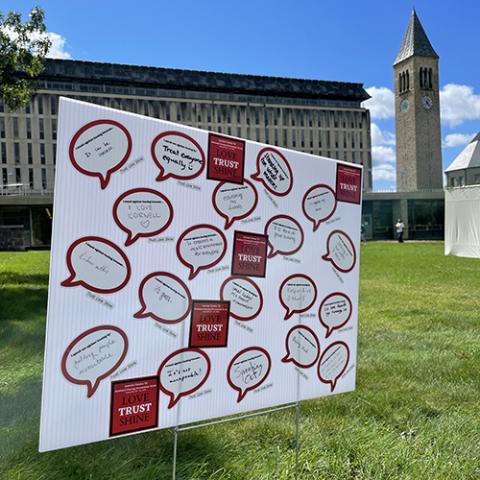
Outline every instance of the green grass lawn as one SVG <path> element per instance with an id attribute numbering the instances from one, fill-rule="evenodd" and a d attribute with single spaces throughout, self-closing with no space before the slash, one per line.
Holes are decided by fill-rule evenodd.
<path id="1" fill-rule="evenodd" d="M 301 479 L 347 479 L 461 479 L 480 479 L 480 294 L 480 260 L 444 257 L 442 243 L 408 244 L 372 243 L 362 248 L 358 376 L 357 392 L 303 403 L 301 409 Z M 42 454 L 37 453 L 48 273 L 48 252 L 0 253 L 0 479 L 76 479 L 157 480 L 170 478 L 172 438 L 168 431 L 160 431 Z M 294 412 L 286 411 L 258 418 L 180 433 L 178 479 L 292 479 L 294 463 Z"/>

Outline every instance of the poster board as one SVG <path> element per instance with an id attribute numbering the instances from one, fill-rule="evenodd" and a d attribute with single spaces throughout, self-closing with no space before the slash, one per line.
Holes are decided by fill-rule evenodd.
<path id="1" fill-rule="evenodd" d="M 53 227 L 39 451 L 46 451 L 344 392 L 355 389 L 362 169 L 358 166 L 72 100 L 60 98 Z"/>

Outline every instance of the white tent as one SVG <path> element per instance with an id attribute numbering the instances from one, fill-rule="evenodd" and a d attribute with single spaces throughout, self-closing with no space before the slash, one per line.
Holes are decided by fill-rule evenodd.
<path id="1" fill-rule="evenodd" d="M 445 192 L 445 255 L 450 255 L 466 257 L 480 258 L 480 185 L 467 186 L 452 188 L 447 188 Z"/>

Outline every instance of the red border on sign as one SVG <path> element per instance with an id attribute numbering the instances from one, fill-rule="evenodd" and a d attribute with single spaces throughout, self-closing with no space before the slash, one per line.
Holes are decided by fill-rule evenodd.
<path id="1" fill-rule="evenodd" d="M 323 255 L 322 258 L 324 260 L 331 263 L 335 268 L 341 272 L 346 273 L 350 272 L 355 267 L 356 263 L 356 251 L 353 243 L 350 237 L 343 231 L 338 229 L 332 231 L 329 235 L 326 242 L 327 250 L 326 254 Z M 333 260 L 329 255 L 330 254 L 329 247 L 329 241 L 332 235 L 337 234 L 335 233 L 339 233 L 343 235 L 347 238 L 351 245 L 353 253 L 353 261 L 352 266 L 348 269 L 343 269 L 337 266 Z"/>
<path id="2" fill-rule="evenodd" d="M 179 323 L 185 319 L 189 314 L 191 310 L 192 306 L 192 298 L 191 293 L 187 285 L 178 277 L 168 272 L 154 272 L 144 277 L 139 286 L 138 292 L 139 300 L 141 305 L 141 309 L 136 313 L 133 316 L 138 319 L 150 317 L 157 321 L 161 323 L 168 324 L 174 324 Z M 184 289 L 187 294 L 188 300 L 188 308 L 184 315 L 182 315 L 179 319 L 175 320 L 169 320 L 163 319 L 159 317 L 152 312 L 144 313 L 147 308 L 146 304 L 143 297 L 143 289 L 146 282 L 152 278 L 159 276 L 165 276 L 173 279 L 181 285 Z"/>
<path id="3" fill-rule="evenodd" d="M 292 171 L 288 161 L 282 153 L 276 149 L 272 147 L 264 147 L 258 154 L 256 160 L 256 167 L 257 169 L 255 173 L 251 175 L 251 178 L 262 183 L 268 191 L 277 196 L 285 196 L 289 194 L 293 187 L 294 180 Z M 263 180 L 259 164 L 259 161 L 262 154 L 267 151 L 271 151 L 280 156 L 284 161 L 287 166 L 290 176 L 291 181 L 289 188 L 285 192 L 281 193 L 276 192 L 270 188 L 264 180 Z"/>
<path id="4" fill-rule="evenodd" d="M 321 303 L 319 308 L 318 313 L 319 320 L 322 325 L 327 330 L 326 337 L 327 339 L 333 332 L 333 331 L 341 328 L 347 324 L 351 317 L 352 313 L 352 303 L 349 297 L 345 294 L 341 292 L 333 292 L 323 299 Z M 348 302 L 350 306 L 349 314 L 346 320 L 341 324 L 332 328 L 325 323 L 323 321 L 321 314 L 322 308 L 326 301 L 333 296 L 341 296 L 345 298 Z"/>
<path id="5" fill-rule="evenodd" d="M 212 225 L 208 224 L 198 224 L 188 228 L 182 233 L 177 241 L 176 248 L 176 253 L 178 258 L 180 262 L 189 268 L 190 272 L 188 280 L 191 280 L 196 277 L 201 270 L 205 270 L 210 268 L 217 264 L 222 260 L 226 253 L 227 247 L 227 240 L 223 232 L 216 227 Z M 213 262 L 207 265 L 203 265 L 195 269 L 192 265 L 187 263 L 180 255 L 180 244 L 184 237 L 189 233 L 194 230 L 200 228 L 208 228 L 213 230 L 220 235 L 224 242 L 224 249 L 220 257 Z"/>
<path id="6" fill-rule="evenodd" d="M 162 362 L 158 370 L 157 374 L 160 380 L 159 383 L 160 390 L 167 395 L 171 399 L 167 408 L 170 409 L 174 407 L 183 396 L 187 396 L 201 388 L 205 383 L 210 375 L 211 367 L 211 362 L 209 357 L 206 352 L 198 348 L 181 348 L 167 356 Z M 176 399 L 174 399 L 174 394 L 166 389 L 161 382 L 160 375 L 161 371 L 168 361 L 175 356 L 186 351 L 192 351 L 197 353 L 201 355 L 206 359 L 207 365 L 207 372 L 203 380 L 196 386 L 192 389 L 180 393 Z"/>
<path id="7" fill-rule="evenodd" d="M 287 355 L 280 360 L 285 363 L 291 362 L 295 365 L 300 368 L 309 368 L 313 366 L 317 361 L 320 355 L 320 343 L 318 338 L 316 334 L 310 327 L 303 325 L 296 325 L 289 330 L 285 339 L 285 344 Z M 289 349 L 288 344 L 288 340 L 293 330 L 304 329 L 310 332 L 315 339 L 317 343 L 317 347 L 318 351 L 316 356 L 314 360 L 310 363 L 305 365 L 300 363 L 292 357 L 292 353 Z"/>
<path id="8" fill-rule="evenodd" d="M 264 230 L 264 234 L 268 237 L 268 233 L 267 235 L 269 225 L 274 221 L 280 218 L 285 218 L 293 222 L 298 228 L 301 234 L 301 241 L 299 246 L 295 249 L 291 251 L 286 252 L 279 250 L 275 250 L 273 245 L 268 240 L 268 244 L 270 248 L 270 252 L 268 254 L 268 258 L 272 258 L 280 253 L 285 256 L 289 256 L 293 255 L 299 251 L 303 245 L 304 241 L 304 233 L 302 228 L 300 224 L 293 218 L 287 215 L 276 215 L 268 220 L 265 226 Z"/>
<path id="9" fill-rule="evenodd" d="M 220 298 L 224 301 L 224 289 L 227 283 L 233 280 L 242 280 L 247 282 L 251 284 L 255 289 L 258 292 L 260 301 L 260 306 L 257 312 L 252 315 L 248 317 L 241 317 L 233 313 L 230 307 L 230 316 L 240 321 L 247 321 L 251 320 L 255 318 L 259 315 L 263 308 L 263 296 L 261 291 L 257 284 L 252 280 L 246 276 L 236 275 L 232 275 L 225 280 L 222 284 L 220 288 Z M 229 303 L 232 303 L 231 299 Z"/>
<path id="10" fill-rule="evenodd" d="M 206 160 L 205 154 L 199 143 L 194 139 L 188 135 L 182 132 L 178 131 L 168 131 L 160 134 L 156 136 L 152 142 L 151 147 L 151 152 L 152 158 L 155 164 L 156 164 L 160 171 L 159 175 L 156 177 L 156 181 L 161 181 L 165 180 L 170 177 L 175 178 L 182 180 L 190 180 L 197 177 L 202 173 L 205 168 Z M 155 150 L 156 145 L 160 139 L 170 135 L 174 135 L 182 137 L 191 142 L 198 150 L 202 157 L 203 163 L 199 171 L 191 175 L 187 176 L 182 176 L 171 173 L 167 173 L 167 175 L 163 176 L 165 170 L 158 159 L 156 155 Z"/>
<path id="11" fill-rule="evenodd" d="M 130 434 L 131 433 L 146 430 L 154 429 L 158 428 L 159 410 L 158 394 L 159 392 L 159 376 L 146 376 L 144 377 L 130 378 L 128 379 L 115 381 L 111 382 L 111 390 L 110 413 L 110 422 L 109 435 L 110 437 Z M 114 386 L 118 384 L 124 384 L 130 382 L 142 381 L 145 380 L 156 380 L 156 393 L 157 405 L 156 412 L 155 425 L 153 426 L 141 427 L 130 430 L 123 432 L 112 433 L 113 402 L 114 392 Z"/>
<path id="12" fill-rule="evenodd" d="M 315 232 L 318 228 L 322 222 L 324 222 L 330 218 L 335 213 L 337 206 L 337 201 L 335 191 L 329 186 L 325 184 L 317 184 L 308 189 L 305 193 L 302 200 L 302 210 L 306 218 L 313 222 L 313 231 Z M 314 219 L 308 215 L 305 209 L 305 200 L 309 193 L 313 190 L 319 188 L 325 188 L 329 190 L 333 195 L 334 200 L 335 204 L 333 209 L 329 215 L 319 220 Z"/>
<path id="13" fill-rule="evenodd" d="M 232 389 L 240 393 L 239 394 L 237 399 L 237 403 L 243 400 L 248 392 L 254 390 L 264 382 L 267 378 L 271 370 L 271 357 L 267 350 L 261 347 L 255 346 L 243 349 L 236 354 L 231 360 L 227 368 L 227 380 Z M 248 351 L 256 351 L 260 351 L 265 354 L 269 361 L 267 372 L 260 382 L 254 385 L 250 386 L 243 391 L 232 383 L 230 376 L 230 370 L 235 361 L 239 356 Z"/>
<path id="14" fill-rule="evenodd" d="M 279 298 L 281 305 L 285 308 L 286 312 L 284 320 L 288 320 L 293 314 L 298 313 L 302 313 L 308 311 L 314 304 L 317 298 L 317 287 L 315 283 L 311 278 L 306 275 L 302 274 L 293 274 L 284 279 L 284 280 L 280 286 L 278 294 L 279 294 Z M 305 279 L 310 282 L 313 286 L 314 290 L 314 297 L 312 301 L 306 308 L 299 310 L 291 310 L 284 302 L 281 295 L 282 290 L 284 286 L 288 281 L 295 277 L 300 277 Z"/>
<path id="15" fill-rule="evenodd" d="M 87 330 L 72 340 L 66 349 L 62 357 L 61 366 L 62 373 L 66 379 L 72 383 L 79 385 L 87 385 L 87 398 L 90 398 L 96 391 L 101 381 L 113 373 L 122 363 L 127 353 L 129 344 L 128 338 L 124 331 L 117 327 L 112 325 L 102 325 Z M 112 368 L 100 376 L 96 378 L 94 385 L 88 380 L 84 380 L 84 381 L 76 379 L 69 374 L 66 368 L 66 363 L 68 355 L 73 347 L 83 338 L 91 333 L 101 330 L 113 330 L 120 334 L 125 342 L 125 348 L 120 358 Z"/>
<path id="16" fill-rule="evenodd" d="M 81 173 L 85 175 L 99 178 L 101 187 L 102 190 L 106 188 L 109 182 L 111 174 L 120 169 L 129 158 L 132 148 L 132 139 L 130 133 L 122 124 L 113 120 L 103 119 L 97 120 L 88 123 L 79 129 L 72 139 L 69 146 L 69 157 L 75 169 L 76 169 Z M 86 130 L 100 124 L 107 124 L 115 126 L 119 128 L 123 131 L 127 138 L 128 145 L 127 146 L 127 151 L 121 161 L 111 169 L 107 170 L 104 178 L 101 173 L 88 171 L 82 168 L 77 162 L 75 158 L 74 151 L 75 144 L 78 139 Z"/>
<path id="17" fill-rule="evenodd" d="M 113 293 L 119 291 L 126 286 L 131 276 L 131 268 L 129 260 L 125 253 L 114 243 L 104 238 L 95 236 L 85 236 L 87 237 L 82 237 L 71 244 L 67 251 L 66 258 L 67 267 L 69 271 L 70 275 L 67 279 L 60 283 L 62 286 L 67 287 L 83 286 L 85 288 L 96 293 Z M 110 289 L 99 289 L 88 284 L 82 280 L 71 281 L 77 276 L 71 261 L 71 255 L 75 247 L 81 243 L 87 242 L 88 241 L 96 241 L 104 243 L 108 245 L 119 253 L 126 263 L 127 273 L 125 280 L 117 287 Z"/>
<path id="18" fill-rule="evenodd" d="M 119 228 L 126 232 L 128 236 L 124 246 L 131 246 L 138 238 L 155 236 L 165 231 L 169 227 L 173 220 L 174 212 L 173 207 L 169 199 L 161 193 L 153 189 L 147 188 L 134 188 L 125 192 L 118 197 L 113 206 L 112 214 L 115 222 Z M 132 236 L 132 232 L 123 225 L 118 217 L 117 211 L 118 207 L 123 199 L 128 196 L 135 193 L 139 193 L 140 192 L 144 192 L 156 195 L 162 198 L 168 206 L 170 211 L 170 216 L 168 221 L 162 228 L 152 232 L 146 233 L 136 233 Z"/>
<path id="19" fill-rule="evenodd" d="M 217 207 L 215 200 L 216 195 L 220 188 L 227 183 L 232 183 L 236 185 L 240 185 L 232 182 L 223 182 L 218 184 L 212 194 L 212 203 L 215 210 L 221 217 L 225 219 L 226 223 L 224 229 L 226 230 L 232 226 L 234 222 L 245 218 L 252 214 L 257 206 L 258 202 L 258 194 L 256 189 L 252 183 L 246 179 L 244 179 L 244 183 L 248 184 L 253 190 L 255 197 L 254 205 L 249 211 L 244 214 L 240 216 L 234 216 L 230 218 L 223 212 Z"/>
<path id="20" fill-rule="evenodd" d="M 347 369 L 350 359 L 350 351 L 348 345 L 342 341 L 338 341 L 333 343 L 326 348 L 321 356 L 319 361 L 317 370 L 317 374 L 319 378 L 322 383 L 329 384 L 332 392 L 333 392 L 339 379 Z M 345 363 L 345 365 L 341 371 L 336 377 L 333 381 L 327 380 L 322 378 L 320 374 L 320 365 L 321 367 L 323 357 L 328 353 L 329 349 L 336 345 L 340 344 L 346 347 L 347 353 L 347 360 Z"/>

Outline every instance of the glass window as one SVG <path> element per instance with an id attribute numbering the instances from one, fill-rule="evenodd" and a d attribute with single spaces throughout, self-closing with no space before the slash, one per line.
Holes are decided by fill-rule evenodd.
<path id="1" fill-rule="evenodd" d="M 0 138 L 5 138 L 5 119 L 2 117 L 0 117 Z"/>
<path id="2" fill-rule="evenodd" d="M 18 117 L 14 117 L 12 118 L 13 132 L 13 136 L 14 138 L 18 138 L 19 136 L 19 130 Z"/>
<path id="3" fill-rule="evenodd" d="M 8 172 L 7 168 L 2 168 L 2 181 L 3 185 L 7 185 L 8 183 Z"/>
<path id="4" fill-rule="evenodd" d="M 52 139 L 55 140 L 57 139 L 57 121 L 56 119 L 52 119 L 52 125 L 51 123 L 52 129 Z"/>
<path id="5" fill-rule="evenodd" d="M 42 181 L 42 189 L 44 189 L 44 191 L 47 187 L 47 180 L 46 169 L 44 168 L 43 167 L 41 171 Z"/>
<path id="6" fill-rule="evenodd" d="M 33 168 L 29 168 L 29 185 L 30 189 L 33 189 L 34 187 L 34 170 Z"/>
<path id="7" fill-rule="evenodd" d="M 51 96 L 50 99 L 50 103 L 51 113 L 52 115 L 56 115 L 57 113 L 57 99 L 55 96 Z"/>
<path id="8" fill-rule="evenodd" d="M 14 160 L 16 164 L 20 163 L 20 144 L 16 142 L 14 144 Z"/>
<path id="9" fill-rule="evenodd" d="M 45 165 L 45 144 L 41 143 L 43 144 L 40 144 L 40 156 L 41 164 L 44 165 Z"/>
<path id="10" fill-rule="evenodd" d="M 15 167 L 15 173 L 16 183 L 21 183 L 21 169 L 17 167 L 16 169 Z"/>
<path id="11" fill-rule="evenodd" d="M 43 96 L 38 94 L 37 99 L 38 113 L 39 115 L 43 115 Z"/>
<path id="12" fill-rule="evenodd" d="M 7 163 L 6 144 L 5 143 L 1 143 L 1 153 L 2 163 L 5 164 Z"/>
<path id="13" fill-rule="evenodd" d="M 44 139 L 45 137 L 44 126 L 44 122 L 43 118 L 40 118 L 39 121 L 39 137 L 40 139 Z"/>
<path id="14" fill-rule="evenodd" d="M 26 124 L 27 138 L 30 139 L 32 138 L 31 123 L 31 119 L 29 118 L 26 119 Z"/>
<path id="15" fill-rule="evenodd" d="M 28 164 L 33 164 L 33 147 L 31 143 L 28 143 L 27 146 Z"/>

